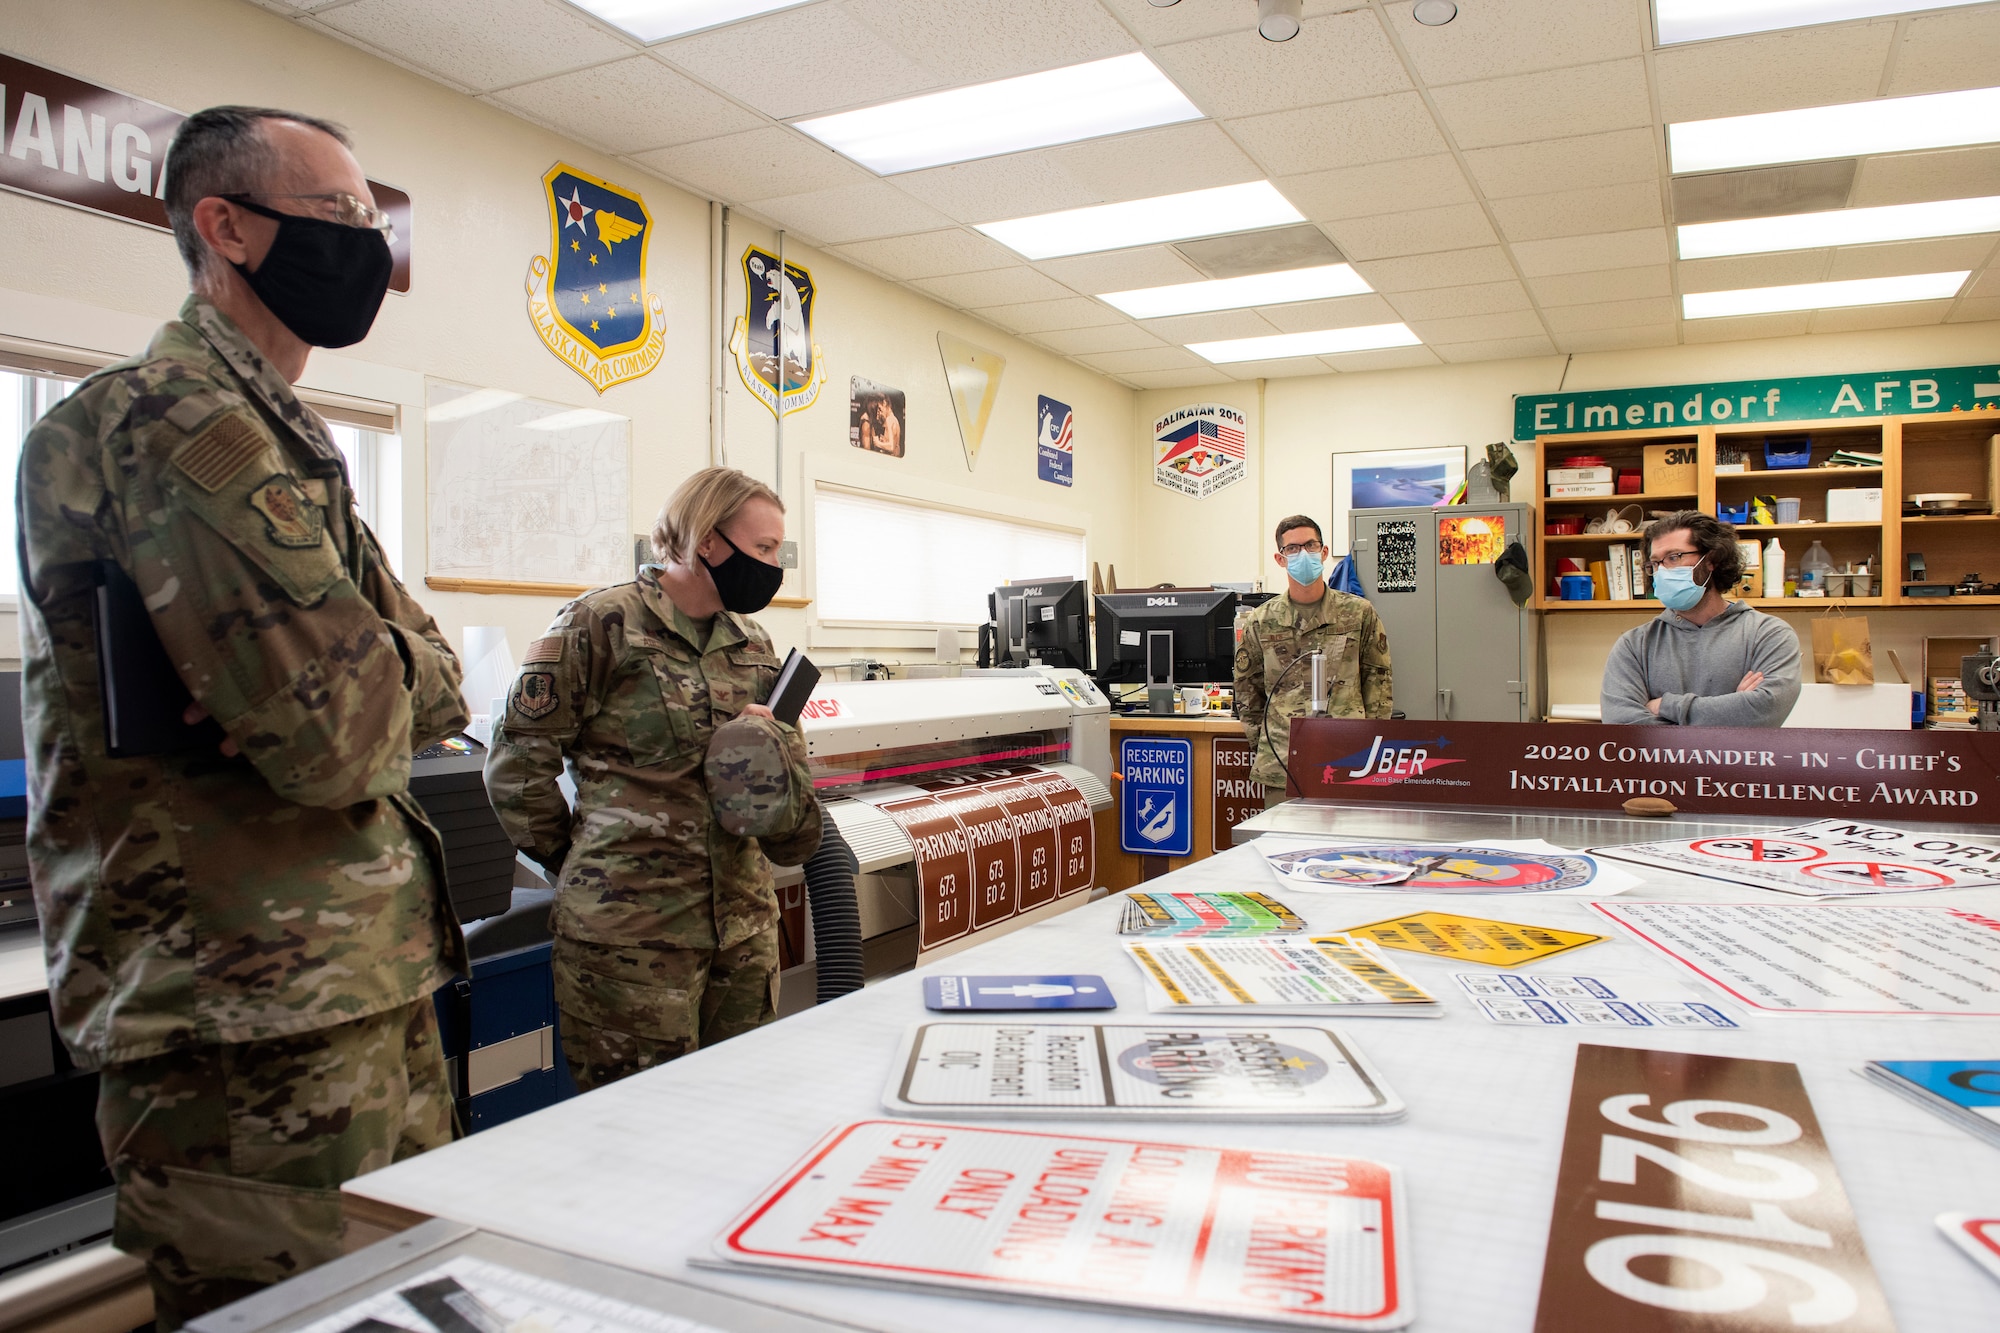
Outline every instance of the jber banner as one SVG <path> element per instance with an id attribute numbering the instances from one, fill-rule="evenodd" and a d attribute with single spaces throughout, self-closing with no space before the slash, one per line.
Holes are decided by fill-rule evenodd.
<path id="1" fill-rule="evenodd" d="M 186 117 L 178 111 L 0 53 L 0 188 L 165 231 L 170 229 L 164 205 L 166 154 L 174 134 Z M 411 260 L 411 198 L 406 192 L 370 180 L 375 201 L 394 221 L 392 291 L 409 291 Z"/>
<path id="2" fill-rule="evenodd" d="M 1927 414 L 2000 413 L 2000 366 L 1978 365 L 1942 368 L 1515 396 L 1515 440 L 1591 432 L 1743 424 Z"/>

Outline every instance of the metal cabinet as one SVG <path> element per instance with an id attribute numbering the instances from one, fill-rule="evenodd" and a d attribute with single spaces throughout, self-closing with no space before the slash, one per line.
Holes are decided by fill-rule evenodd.
<path id="1" fill-rule="evenodd" d="M 1532 614 L 1514 604 L 1493 565 L 1508 543 L 1519 540 L 1526 549 L 1530 578 L 1537 567 L 1533 506 L 1524 502 L 1441 508 L 1376 508 L 1351 511 L 1351 547 L 1358 576 L 1389 634 L 1394 672 L 1394 708 L 1408 718 L 1484 721 L 1529 721 L 1538 714 Z"/>

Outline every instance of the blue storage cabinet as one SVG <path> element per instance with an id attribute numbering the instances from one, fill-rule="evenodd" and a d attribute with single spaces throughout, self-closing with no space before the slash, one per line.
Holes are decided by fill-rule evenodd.
<path id="1" fill-rule="evenodd" d="M 516 943 L 520 931 L 468 931 L 468 943 L 474 954 L 470 981 L 462 979 L 438 991 L 435 998 L 445 1052 L 451 1064 L 454 1091 L 465 1132 L 472 1133 L 518 1118 L 576 1094 L 576 1089 L 560 1051 L 559 1015 L 554 1002 L 551 964 L 552 944 L 546 939 L 480 956 L 481 935 L 509 935 Z"/>

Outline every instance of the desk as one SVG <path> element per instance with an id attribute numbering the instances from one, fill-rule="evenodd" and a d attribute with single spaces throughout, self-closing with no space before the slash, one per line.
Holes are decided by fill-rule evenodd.
<path id="1" fill-rule="evenodd" d="M 1216 787 L 1218 745 L 1226 752 L 1221 775 L 1224 781 L 1248 782 L 1250 756 L 1242 724 L 1229 714 L 1168 715 L 1114 714 L 1110 720 L 1113 803 L 1095 816 L 1099 883 L 1117 892 L 1201 860 L 1230 846 L 1230 828 L 1242 815 L 1262 808 L 1262 788 L 1257 786 L 1255 797 L 1232 799 Z M 1121 737 L 1138 735 L 1190 741 L 1193 760 L 1193 853 L 1187 857 L 1142 856 L 1126 852 L 1120 846 L 1120 785 L 1117 778 Z"/>
<path id="2" fill-rule="evenodd" d="M 871 1328 L 979 1333 L 1109 1333 L 1157 1327 L 1158 1319 L 691 1269 L 686 1262 L 834 1123 L 882 1115 L 879 1099 L 900 1033 L 924 1017 L 918 976 L 912 973 L 349 1184 L 356 1211 L 436 1216 L 709 1289 Z M 1453 964 L 1399 954 L 1417 979 L 1449 997 L 1441 1020 L 1353 1019 L 1341 1023 L 1411 1106 L 1405 1122 L 1377 1127 L 1188 1122 L 1128 1128 L 1168 1141 L 1344 1153 L 1393 1163 L 1407 1172 L 1417 1333 L 1525 1333 L 1532 1328 L 1577 1042 L 1571 1029 L 1514 1030 L 1484 1023 L 1449 982 Z M 1970 1020 L 1766 1018 L 1745 1015 L 1739 1032 L 1588 1032 L 1590 1042 L 1796 1062 L 1836 1159 L 1870 1255 L 1903 1333 L 1989 1333 L 2000 1321 L 2000 1288 L 1946 1243 L 1931 1221 L 1938 1212 L 1986 1210 L 2000 1203 L 2000 1153 L 1854 1073 L 1870 1057 L 1959 1058 L 1991 1049 L 1995 1024 Z M 1247 845 L 1190 865 L 1150 887 L 1174 890 L 1265 888 L 1278 894 L 1317 930 L 1337 929 L 1424 907 L 1607 933 L 1584 899 L 1301 892 L 1277 887 Z M 1138 978 L 1114 935 L 1121 902 L 1112 897 L 955 956 L 953 972 L 1099 972 L 1111 980 L 1123 1017 L 1144 1013 Z M 1690 973 L 1617 932 L 1589 950 L 1588 972 L 1644 998 L 1716 998 Z M 1643 879 L 1634 896 L 1667 901 L 1749 901 L 1758 891 L 1633 868 Z M 1453 832 L 1521 834 L 1511 816 L 1453 815 Z M 1926 894 L 1921 902 L 1995 908 L 2000 890 Z M 1050 1121 L 1049 1128 L 1125 1134 L 1105 1121 Z M 1582 971 L 1576 955 L 1540 965 L 1537 970 Z M 1686 828 L 1686 823 L 1645 822 L 1650 837 Z M 1412 813 L 1375 808 L 1370 819 L 1400 819 Z"/>

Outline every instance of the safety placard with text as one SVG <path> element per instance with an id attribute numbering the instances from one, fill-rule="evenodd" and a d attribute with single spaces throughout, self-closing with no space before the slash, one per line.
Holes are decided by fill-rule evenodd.
<path id="1" fill-rule="evenodd" d="M 1598 942 L 1607 937 L 1544 926 L 1506 922 L 1435 911 L 1421 911 L 1349 928 L 1344 932 L 1383 947 L 1456 961 L 1473 962 L 1511 968 Z"/>
<path id="2" fill-rule="evenodd" d="M 1303 1327 L 1367 1330 L 1401 1328 L 1412 1320 L 1401 1185 L 1394 1168 L 1366 1160 L 1272 1150 L 1234 1149 L 879 1119 L 834 1129 L 717 1239 L 715 1249 L 730 1264 L 771 1270 Z"/>

